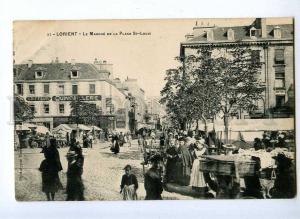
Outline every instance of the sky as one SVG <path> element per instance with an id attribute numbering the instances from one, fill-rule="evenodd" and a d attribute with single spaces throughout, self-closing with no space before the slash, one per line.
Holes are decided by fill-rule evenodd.
<path id="1" fill-rule="evenodd" d="M 33 60 L 33 63 L 49 63 L 57 57 L 60 62 L 70 61 L 74 58 L 76 62 L 87 63 L 93 63 L 94 59 L 103 60 L 113 64 L 113 76 L 124 80 L 126 77 L 138 79 L 138 83 L 145 91 L 145 96 L 158 96 L 165 83 L 164 80 L 166 69 L 178 67 L 178 63 L 174 58 L 179 55 L 180 43 L 185 40 L 185 35 L 191 32 L 197 20 L 199 26 L 201 23 L 219 26 L 238 26 L 247 25 L 253 22 L 253 18 L 242 19 L 190 19 L 138 20 L 91 20 L 69 21 L 15 21 L 13 30 L 14 38 L 14 47 L 15 55 L 14 57 L 16 64 L 25 63 L 29 60 Z M 267 20 L 267 24 L 284 24 L 293 22 L 290 18 L 271 18 Z M 63 32 L 77 32 L 77 36 L 55 36 Z M 105 33 L 105 35 L 90 36 L 89 32 Z M 149 35 L 133 35 L 133 32 L 152 33 Z M 132 33 L 128 36 L 124 33 Z M 118 35 L 107 35 L 114 33 Z M 49 33 L 54 34 L 49 37 Z M 83 36 L 84 32 L 88 35 Z"/>

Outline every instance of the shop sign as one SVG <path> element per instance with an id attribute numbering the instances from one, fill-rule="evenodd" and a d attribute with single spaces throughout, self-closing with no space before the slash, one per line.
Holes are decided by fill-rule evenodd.
<path id="1" fill-rule="evenodd" d="M 54 101 L 77 101 L 75 100 L 82 101 L 100 101 L 101 99 L 101 95 L 72 95 L 68 96 L 53 96 L 52 99 Z"/>
<path id="2" fill-rule="evenodd" d="M 26 100 L 29 101 L 50 101 L 51 99 L 51 97 L 46 97 L 40 96 L 42 97 L 35 96 L 33 97 L 26 97 Z"/>

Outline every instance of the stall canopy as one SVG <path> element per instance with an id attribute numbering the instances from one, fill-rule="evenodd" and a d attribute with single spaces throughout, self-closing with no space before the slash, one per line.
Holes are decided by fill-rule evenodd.
<path id="1" fill-rule="evenodd" d="M 23 123 L 23 125 L 27 126 L 29 128 L 36 128 L 37 126 L 37 125 L 29 123 Z"/>
<path id="2" fill-rule="evenodd" d="M 24 125 L 16 125 L 16 131 L 31 131 L 31 130 L 27 125 L 23 124 Z"/>
<path id="3" fill-rule="evenodd" d="M 45 135 L 47 133 L 51 134 L 48 128 L 47 127 L 38 125 L 37 127 L 36 125 L 35 131 L 40 134 L 44 134 Z"/>
<path id="4" fill-rule="evenodd" d="M 101 131 L 102 129 L 96 126 L 90 126 L 90 130 Z"/>
<path id="5" fill-rule="evenodd" d="M 60 124 L 60 125 L 54 128 L 53 131 L 54 132 L 58 132 L 56 131 L 62 130 L 67 132 L 71 132 L 73 130 L 77 130 L 77 124 Z M 82 124 L 78 124 L 78 129 L 81 131 L 90 131 L 91 129 L 91 128 L 87 126 Z"/>
<path id="6" fill-rule="evenodd" d="M 69 125 L 65 124 L 61 124 L 59 125 L 53 129 L 54 134 L 55 133 L 62 132 L 72 132 L 72 129 Z"/>
<path id="7" fill-rule="evenodd" d="M 89 131 L 92 129 L 87 126 L 82 124 L 78 124 L 78 129 L 81 131 Z M 77 130 L 77 124 L 68 124 L 68 126 L 72 128 L 72 130 Z"/>

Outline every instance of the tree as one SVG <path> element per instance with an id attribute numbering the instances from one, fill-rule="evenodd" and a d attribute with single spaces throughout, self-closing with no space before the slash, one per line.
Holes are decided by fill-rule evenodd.
<path id="1" fill-rule="evenodd" d="M 15 95 L 14 98 L 14 118 L 16 122 L 23 122 L 32 120 L 34 117 L 34 113 L 31 109 L 27 102 L 20 96 L 19 95 Z"/>
<path id="2" fill-rule="evenodd" d="M 208 46 L 195 51 L 195 53 L 181 59 L 182 66 L 172 71 L 167 71 L 166 84 L 161 93 L 162 96 L 161 103 L 166 104 L 168 116 L 176 123 L 196 121 L 200 119 L 206 123 L 207 118 L 213 118 L 217 115 L 222 116 L 224 120 L 226 143 L 228 140 L 228 135 L 229 117 L 239 109 L 247 111 L 255 109 L 254 101 L 262 99 L 262 94 L 264 88 L 261 84 L 258 76 L 261 69 L 261 62 L 252 54 L 258 54 L 249 47 L 243 47 L 239 46 L 228 49 L 221 49 Z"/>
<path id="3" fill-rule="evenodd" d="M 101 111 L 97 108 L 95 104 L 90 103 L 81 101 L 78 99 L 79 100 L 75 100 L 70 103 L 71 109 L 70 118 L 70 122 L 78 124 L 93 125 L 97 125 L 97 118 L 101 115 Z"/>
<path id="4" fill-rule="evenodd" d="M 176 69 L 169 69 L 165 78 L 166 83 L 164 88 L 162 89 L 161 94 L 162 97 L 160 101 L 161 104 L 165 104 L 168 116 L 173 124 L 173 126 L 183 129 L 185 129 L 190 125 L 193 120 L 193 108 L 191 107 L 192 103 L 192 97 L 189 93 L 193 91 L 190 89 L 190 85 L 191 79 L 190 81 L 189 75 L 184 74 L 184 69 L 181 65 Z"/>

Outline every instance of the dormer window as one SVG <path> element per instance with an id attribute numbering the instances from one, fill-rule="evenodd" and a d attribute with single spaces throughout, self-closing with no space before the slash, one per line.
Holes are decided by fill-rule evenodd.
<path id="1" fill-rule="evenodd" d="M 78 78 L 79 74 L 78 70 L 72 70 L 71 73 L 71 78 Z"/>
<path id="2" fill-rule="evenodd" d="M 234 40 L 234 31 L 232 29 L 228 29 L 227 34 L 227 36 L 228 40 Z"/>
<path id="3" fill-rule="evenodd" d="M 275 26 L 277 27 L 274 27 L 274 38 L 278 39 L 281 38 L 281 30 L 279 26 Z"/>
<path id="4" fill-rule="evenodd" d="M 256 37 L 257 29 L 254 27 L 253 26 L 250 30 L 250 38 L 254 38 L 255 40 Z"/>
<path id="5" fill-rule="evenodd" d="M 36 71 L 35 73 L 35 77 L 36 79 L 43 78 L 43 74 L 44 76 L 43 71 Z"/>
<path id="6" fill-rule="evenodd" d="M 213 31 L 211 30 L 210 29 L 207 33 L 207 41 L 213 41 L 214 40 Z"/>

